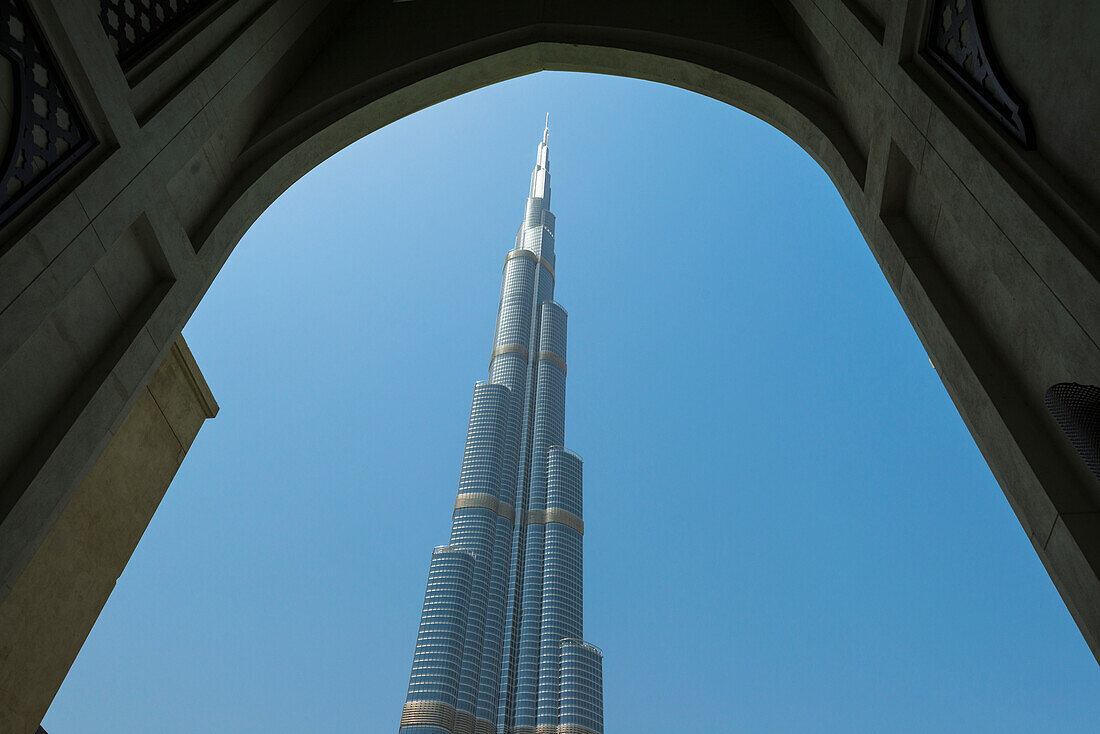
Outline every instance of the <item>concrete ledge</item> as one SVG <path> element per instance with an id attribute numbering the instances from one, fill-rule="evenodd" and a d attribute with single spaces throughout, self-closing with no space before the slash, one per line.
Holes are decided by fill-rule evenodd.
<path id="1" fill-rule="evenodd" d="M 203 409 L 207 419 L 216 417 L 219 407 L 193 355 L 184 339 L 181 335 L 171 347 L 171 355 L 185 372 L 186 379 L 194 392 L 194 396 Z"/>
<path id="2" fill-rule="evenodd" d="M 202 424 L 217 413 L 218 406 L 182 336 L 174 344 L 110 442 L 0 606 L 0 731 L 16 734 L 35 732 L 156 510 Z"/>

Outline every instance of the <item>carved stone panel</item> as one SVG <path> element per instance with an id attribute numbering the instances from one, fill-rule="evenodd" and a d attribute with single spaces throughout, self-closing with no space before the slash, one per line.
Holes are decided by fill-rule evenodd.
<path id="1" fill-rule="evenodd" d="M 929 31 L 926 48 L 927 55 L 952 79 L 962 85 L 979 105 L 992 115 L 1018 140 L 1027 147 L 1032 147 L 1034 142 L 1032 126 L 1024 105 L 1015 94 L 1000 71 L 992 52 L 978 0 L 933 0 Z"/>

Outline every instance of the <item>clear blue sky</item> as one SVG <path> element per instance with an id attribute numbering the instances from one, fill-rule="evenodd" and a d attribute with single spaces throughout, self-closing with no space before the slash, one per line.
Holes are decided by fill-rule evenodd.
<path id="1" fill-rule="evenodd" d="M 397 732 L 431 549 L 447 541 L 473 383 L 486 375 L 504 255 L 513 246 L 545 113 L 550 112 L 554 211 L 558 218 L 557 298 L 570 312 L 567 445 L 585 457 L 585 635 L 604 649 L 607 733 L 730 732 L 1095 732 L 1100 715 L 1100 672 L 832 184 L 805 151 L 766 124 L 726 105 L 670 87 L 591 75 L 539 73 L 442 103 L 370 135 L 318 167 L 283 195 L 246 234 L 184 332 L 222 408 L 204 427 L 47 716 L 49 734 Z"/>

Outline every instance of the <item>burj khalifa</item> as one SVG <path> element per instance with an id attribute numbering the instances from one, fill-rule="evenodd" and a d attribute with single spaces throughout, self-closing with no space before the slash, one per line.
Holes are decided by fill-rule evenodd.
<path id="1" fill-rule="evenodd" d="M 582 517 L 582 459 L 564 446 L 567 312 L 555 301 L 555 218 L 550 209 L 549 123 L 537 151 L 524 216 L 514 247 L 505 258 L 497 320 L 487 379 L 475 385 L 449 543 L 433 550 L 407 694 L 400 722 L 400 734 L 603 734 L 602 651 L 583 640 Z"/>

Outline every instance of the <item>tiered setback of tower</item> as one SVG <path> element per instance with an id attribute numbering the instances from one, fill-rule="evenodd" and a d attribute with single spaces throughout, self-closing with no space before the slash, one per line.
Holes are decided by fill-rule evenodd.
<path id="1" fill-rule="evenodd" d="M 564 447 L 567 313 L 554 300 L 554 216 L 550 211 L 548 127 L 539 146 L 524 218 L 513 249 L 506 258 L 488 380 L 475 386 L 449 545 L 433 552 L 400 734 L 603 734 L 602 652 L 583 640 L 582 517 L 582 460 Z"/>

